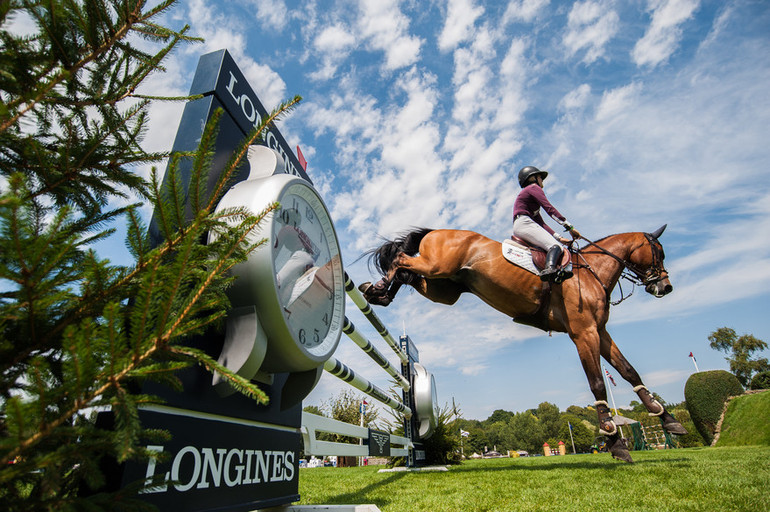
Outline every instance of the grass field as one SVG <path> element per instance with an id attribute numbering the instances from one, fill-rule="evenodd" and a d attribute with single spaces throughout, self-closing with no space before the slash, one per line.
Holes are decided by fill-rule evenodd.
<path id="1" fill-rule="evenodd" d="M 632 452 L 635 461 L 633 465 L 612 460 L 608 454 L 595 454 L 469 461 L 444 472 L 378 473 L 379 467 L 301 469 L 300 474 L 301 504 L 376 504 L 382 512 L 427 511 L 534 511 L 538 510 L 581 511 L 612 510 L 639 511 L 741 511 L 762 512 L 770 510 L 770 446 L 724 447 Z"/>
<path id="2" fill-rule="evenodd" d="M 770 445 L 770 426 L 768 422 L 770 418 L 770 391 L 765 391 L 733 399 L 729 404 L 726 412 L 719 439 L 716 446 L 766 445 Z"/>

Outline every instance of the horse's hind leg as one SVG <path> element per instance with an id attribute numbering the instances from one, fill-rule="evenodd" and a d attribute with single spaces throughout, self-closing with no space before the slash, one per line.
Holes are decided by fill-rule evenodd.
<path id="1" fill-rule="evenodd" d="M 657 416 L 661 419 L 664 429 L 670 433 L 680 435 L 686 434 L 687 430 L 668 412 L 662 404 L 655 399 L 650 391 L 643 383 L 637 372 L 622 354 L 612 338 L 603 328 L 600 332 L 602 357 L 612 365 L 627 382 L 634 386 L 634 390 L 638 395 L 642 403 L 648 411 L 650 416 Z"/>

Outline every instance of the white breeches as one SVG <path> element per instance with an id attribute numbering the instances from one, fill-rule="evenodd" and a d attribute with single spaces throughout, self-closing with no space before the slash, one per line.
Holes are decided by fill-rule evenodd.
<path id="1" fill-rule="evenodd" d="M 513 228 L 514 235 L 547 251 L 554 246 L 559 246 L 565 248 L 551 234 L 529 217 L 525 215 L 518 215 L 514 221 Z"/>

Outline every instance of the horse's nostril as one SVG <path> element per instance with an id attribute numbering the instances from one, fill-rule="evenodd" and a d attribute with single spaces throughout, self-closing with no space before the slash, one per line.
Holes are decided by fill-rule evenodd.
<path id="1" fill-rule="evenodd" d="M 670 284 L 666 284 L 664 288 L 664 293 L 667 294 L 672 292 L 673 288 L 674 287 Z"/>

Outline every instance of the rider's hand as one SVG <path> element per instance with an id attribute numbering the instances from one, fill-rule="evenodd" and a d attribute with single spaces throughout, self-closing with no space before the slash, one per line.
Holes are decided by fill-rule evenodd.
<path id="1" fill-rule="evenodd" d="M 574 240 L 581 238 L 581 236 L 579 232 L 575 229 L 574 228 L 569 231 L 569 232 L 573 239 Z"/>
<path id="2" fill-rule="evenodd" d="M 566 245 L 571 243 L 571 240 L 568 239 L 564 237 L 560 237 L 559 240 L 559 242 Z"/>

